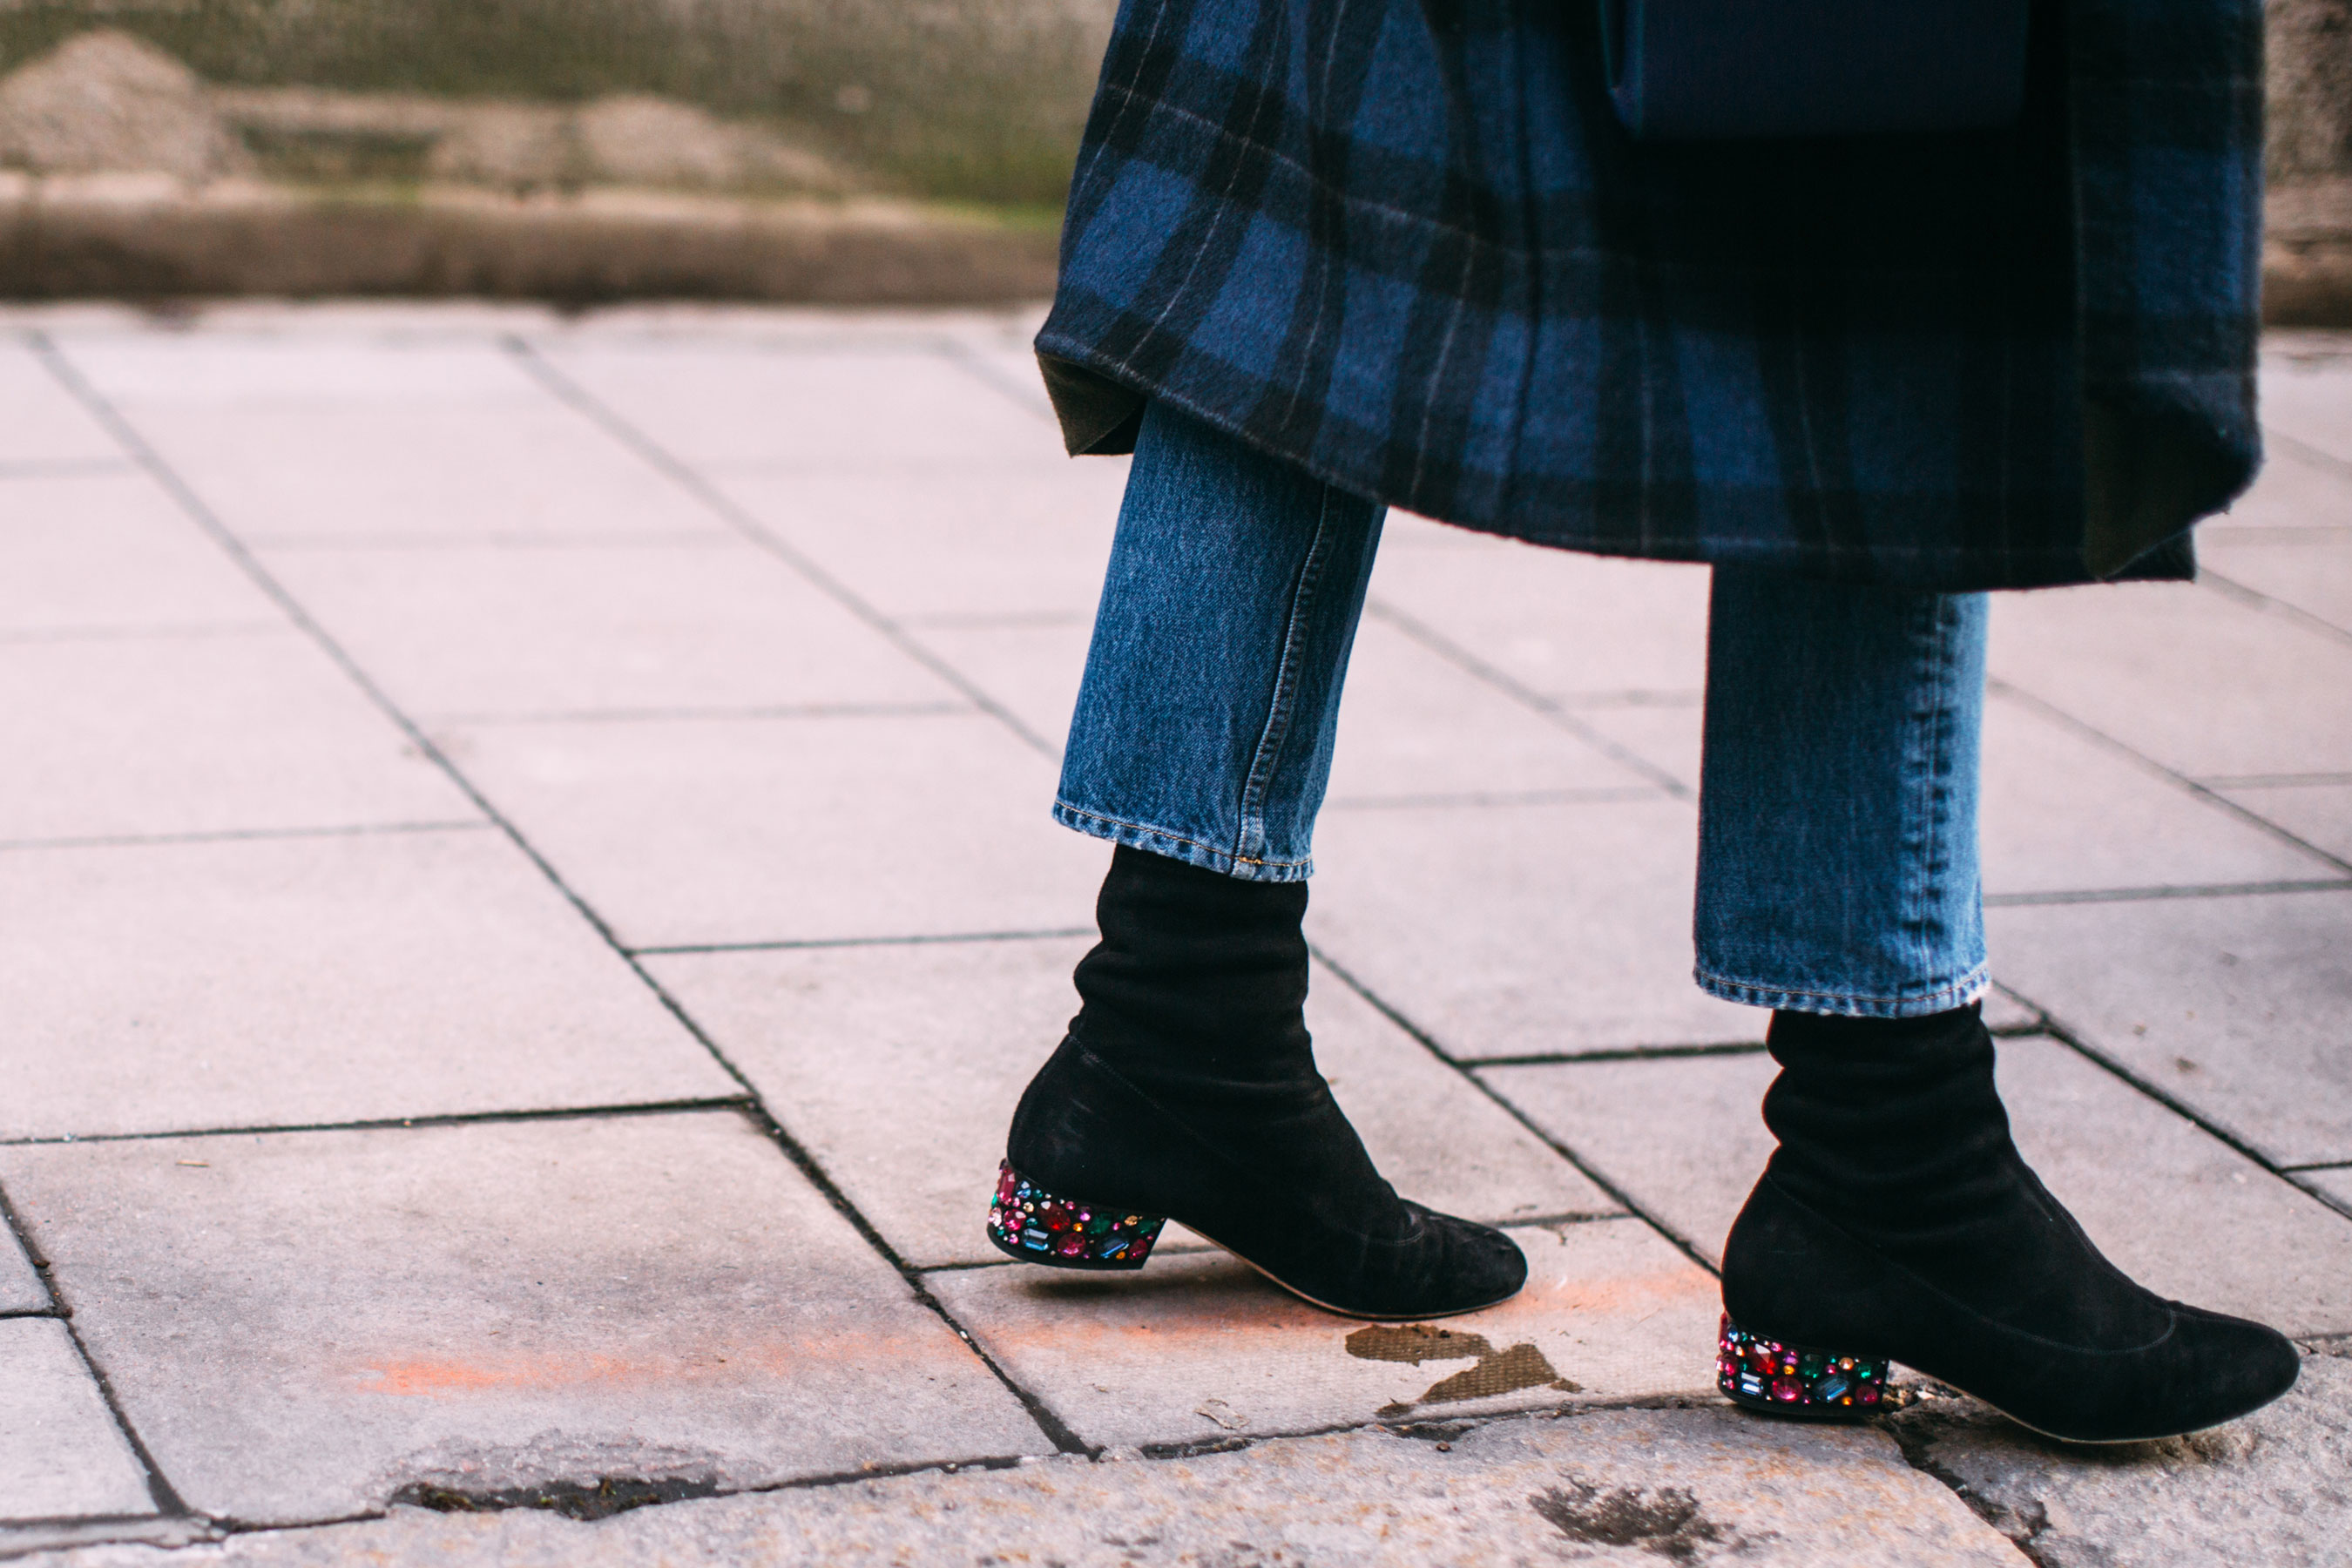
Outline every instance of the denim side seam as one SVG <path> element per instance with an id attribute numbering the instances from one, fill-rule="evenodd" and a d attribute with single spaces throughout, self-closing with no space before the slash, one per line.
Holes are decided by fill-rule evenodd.
<path id="1" fill-rule="evenodd" d="M 1317 525 L 1293 592 L 1266 720 L 1245 776 L 1239 805 L 1240 832 L 1233 858 L 1252 865 L 1277 864 L 1263 858 L 1267 846 L 1264 810 L 1265 798 L 1291 729 L 1304 644 L 1331 546 L 1331 493 L 1328 485 L 1319 490 Z M 1306 865 L 1308 856 L 1293 864 Z"/>
<path id="2" fill-rule="evenodd" d="M 1912 684 L 1916 701 L 1924 697 L 1924 712 L 1915 708 L 1906 725 L 1905 772 L 1912 786 L 1902 862 L 1905 871 L 1903 926 L 1928 952 L 1957 937 L 1940 918 L 1948 901 L 1941 896 L 1950 873 L 1951 847 L 1946 809 L 1950 796 L 1954 733 L 1956 601 L 1951 595 L 1927 595 L 1921 598 L 1916 612 L 1922 619 L 1912 638 L 1916 657 Z M 1983 972 L 1986 963 L 1979 956 L 1969 973 Z M 1927 994 L 1924 1000 L 1946 994 L 1948 988 Z"/>
<path id="3" fill-rule="evenodd" d="M 1189 837 L 1146 825 L 1129 822 L 1084 810 L 1057 797 L 1052 806 L 1052 816 L 1060 825 L 1085 835 L 1152 853 L 1244 880 L 1286 882 L 1308 879 L 1313 870 L 1312 857 L 1295 861 L 1265 860 L 1240 856 Z"/>
<path id="4" fill-rule="evenodd" d="M 1990 988 L 1989 964 L 1980 963 L 1958 979 L 1926 993 L 1906 996 L 1883 996 L 1859 993 L 1803 991 L 1737 980 L 1695 967 L 1693 979 L 1703 991 L 1731 1003 L 1783 1010 L 1829 1014 L 1834 1016 L 1891 1018 L 1922 1016 L 1966 1005 L 1987 995 Z"/>

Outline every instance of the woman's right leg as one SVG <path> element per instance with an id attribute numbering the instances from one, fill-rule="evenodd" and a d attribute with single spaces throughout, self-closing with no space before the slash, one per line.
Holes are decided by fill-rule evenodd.
<path id="1" fill-rule="evenodd" d="M 1309 959 L 1302 931 L 1313 825 L 1328 775 L 1340 689 L 1379 532 L 1381 510 L 1154 405 L 1143 422 L 1055 810 L 1057 820 L 1118 846 L 1097 906 L 1101 940 L 1076 970 L 1083 1008 L 1015 1111 L 990 1234 L 1011 1255 L 1061 1267 L 1137 1267 L 1164 1215 L 1215 1239 L 1309 1301 L 1358 1316 L 1414 1318 L 1473 1310 L 1509 1297 L 1524 1282 L 1525 1260 L 1501 1233 L 1404 1203 L 1380 1176 L 1316 1068 L 1303 1017 Z"/>
<path id="2" fill-rule="evenodd" d="M 1779 1145 L 1724 1246 L 1724 1391 L 1738 1402 L 1806 1414 L 1865 1414 L 1890 1359 L 1960 1387 L 2040 1431 L 2099 1442 L 2170 1436 L 2235 1418 L 2284 1392 L 2299 1366 L 2294 1346 L 2268 1328 L 2158 1299 L 2107 1262 L 2018 1153 L 1995 1083 L 1996 1050 L 1978 1011 L 1985 976 L 1976 810 L 1987 607 L 1984 598 L 1822 583 L 1719 566 L 1713 592 L 1697 925 L 1701 984 L 1725 998 L 1776 1008 L 1767 1043 L 1780 1068 L 1763 1106 Z"/>

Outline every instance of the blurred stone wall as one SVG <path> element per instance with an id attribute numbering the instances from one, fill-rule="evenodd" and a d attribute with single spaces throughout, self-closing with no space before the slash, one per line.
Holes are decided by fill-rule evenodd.
<path id="1" fill-rule="evenodd" d="M 789 138 L 903 194 L 986 202 L 1054 204 L 1061 198 L 1116 0 L 0 0 L 0 71 L 10 70 L 95 25 L 120 29 L 156 43 L 210 83 L 564 103 L 623 95 L 661 95 L 737 119 L 772 122 Z"/>
<path id="2" fill-rule="evenodd" d="M 2268 174 L 2274 185 L 2352 175 L 2352 0 L 2267 0 L 2266 16 L 2268 66 Z"/>
<path id="3" fill-rule="evenodd" d="M 2266 0 L 2267 90 L 2265 313 L 2281 324 L 2352 326 L 2352 0 Z"/>

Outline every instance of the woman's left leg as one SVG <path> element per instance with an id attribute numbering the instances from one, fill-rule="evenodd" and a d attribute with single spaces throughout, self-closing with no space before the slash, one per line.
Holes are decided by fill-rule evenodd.
<path id="1" fill-rule="evenodd" d="M 1737 1402 L 1809 1414 L 1863 1413 L 1876 1399 L 1889 1358 L 1961 1387 L 2038 1430 L 2088 1442 L 2170 1436 L 2233 1419 L 2285 1392 L 2300 1366 L 2292 1344 L 2267 1328 L 2158 1299 L 2110 1265 L 2020 1157 L 1994 1083 L 1995 1048 L 1978 1015 L 1986 977 L 1975 826 L 1986 598 L 1826 584 L 1718 567 L 1713 596 L 1696 933 L 1699 984 L 1722 997 L 1776 1008 L 1768 1044 L 1780 1069 L 1763 1107 L 1779 1145 L 1725 1244 L 1722 1388 Z"/>
<path id="2" fill-rule="evenodd" d="M 1073 974 L 1083 1006 L 1016 1109 L 990 1235 L 1012 1255 L 1066 1268 L 1139 1265 L 1162 1215 L 1188 1224 L 1315 1303 L 1360 1316 L 1416 1318 L 1468 1310 L 1508 1298 L 1525 1281 L 1525 1258 L 1501 1232 L 1403 1201 L 1380 1174 L 1316 1067 L 1303 1013 L 1310 960 L 1303 933 L 1311 834 L 1328 775 L 1341 686 L 1380 531 L 1381 510 L 1160 404 L 1144 416 L 1054 812 L 1061 822 L 1117 846 L 1096 907 L 1101 939 Z"/>

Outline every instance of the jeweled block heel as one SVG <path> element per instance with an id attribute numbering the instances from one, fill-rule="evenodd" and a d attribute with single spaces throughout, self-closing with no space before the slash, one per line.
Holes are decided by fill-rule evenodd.
<path id="1" fill-rule="evenodd" d="M 1846 1355 L 1782 1344 L 1746 1332 L 1727 1313 L 1721 1320 L 1718 1356 L 1718 1387 L 1726 1396 L 1739 1405 L 1777 1414 L 1831 1419 L 1854 1419 L 1876 1411 L 1884 1404 L 1888 1364 L 1884 1359 Z"/>
<path id="2" fill-rule="evenodd" d="M 1163 1216 L 1127 1213 L 1060 1197 L 1032 1184 L 1007 1162 L 1001 1164 L 1000 1178 L 989 1215 L 988 1236 L 997 1247 L 1016 1258 L 1058 1268 L 1090 1269 L 1136 1269 L 1143 1265 L 1166 1222 Z"/>

